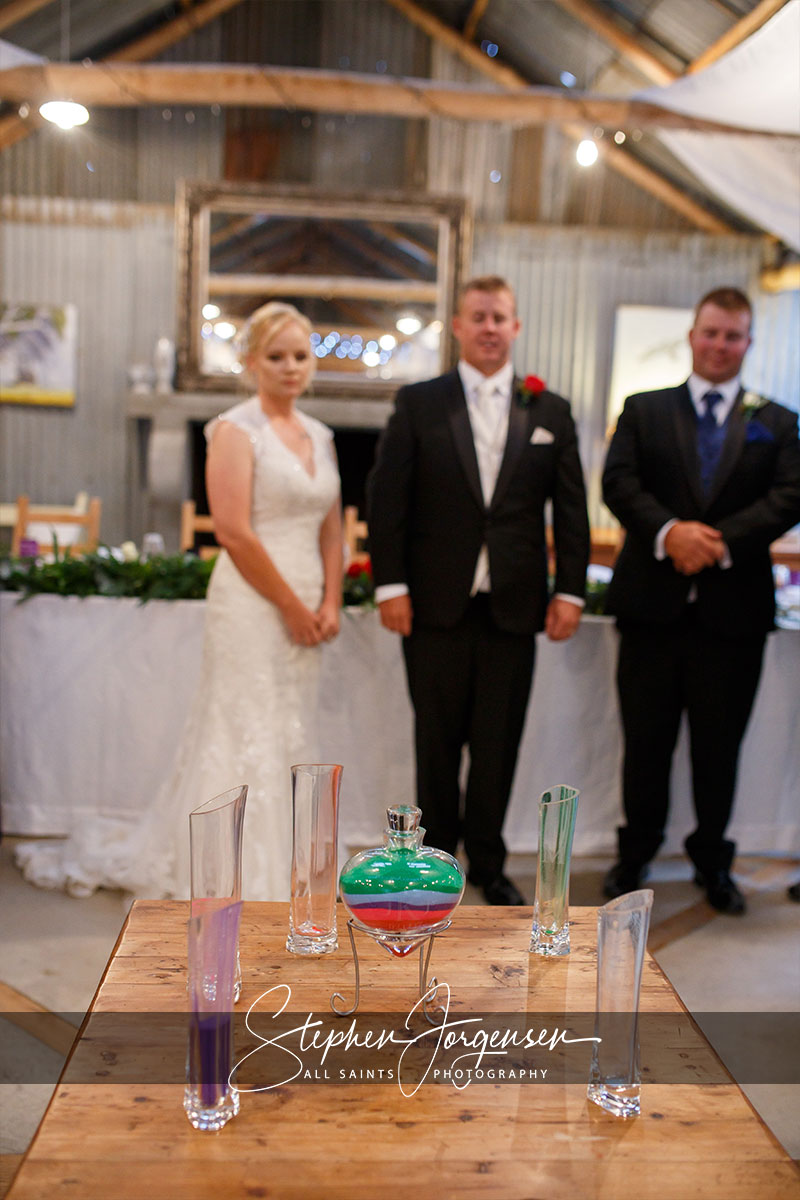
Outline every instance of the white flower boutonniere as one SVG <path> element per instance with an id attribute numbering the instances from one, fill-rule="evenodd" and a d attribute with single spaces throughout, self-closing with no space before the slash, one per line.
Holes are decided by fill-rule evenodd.
<path id="1" fill-rule="evenodd" d="M 741 403 L 741 410 L 747 422 L 763 407 L 768 403 L 767 398 L 755 392 L 749 390 L 744 393 Z"/>

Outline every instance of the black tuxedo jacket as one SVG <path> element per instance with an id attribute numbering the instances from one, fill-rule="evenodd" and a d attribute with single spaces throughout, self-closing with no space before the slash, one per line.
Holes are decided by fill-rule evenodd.
<path id="1" fill-rule="evenodd" d="M 628 532 L 608 593 L 607 609 L 624 620 L 665 624 L 681 617 L 692 584 L 697 587 L 696 610 L 699 621 L 725 636 L 738 637 L 763 633 L 774 626 L 774 592 L 769 544 L 800 520 L 800 449 L 797 414 L 771 401 L 753 413 L 744 413 L 741 391 L 729 418 L 720 461 L 708 498 L 703 495 L 697 451 L 697 421 L 687 384 L 628 397 L 609 449 L 603 477 L 604 501 Z M 721 531 L 733 563 L 727 570 L 714 565 L 689 578 L 677 572 L 669 559 L 657 562 L 653 550 L 658 530 L 670 519 L 701 521 Z"/>
<path id="2" fill-rule="evenodd" d="M 525 407 L 512 397 L 507 442 L 491 505 L 484 504 L 468 409 L 457 370 L 438 378 L 399 389 L 394 412 L 381 439 L 367 487 L 369 540 L 375 584 L 407 583 L 416 622 L 441 628 L 453 627 L 466 611 L 480 547 L 488 544 L 492 614 L 499 627 L 513 633 L 532 633 L 542 628 L 548 597 L 544 509 L 548 498 L 552 499 L 556 563 L 555 591 L 583 596 L 589 549 L 589 532 L 583 479 L 574 425 L 567 400 L 547 391 L 534 395 Z M 530 440 L 538 428 L 537 442 Z"/>

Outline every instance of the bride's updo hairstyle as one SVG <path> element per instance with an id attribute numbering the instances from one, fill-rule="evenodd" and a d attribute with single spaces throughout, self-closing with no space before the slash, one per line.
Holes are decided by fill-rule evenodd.
<path id="1" fill-rule="evenodd" d="M 238 358 L 245 374 L 248 367 L 248 360 L 260 347 L 269 343 L 288 324 L 294 322 L 301 326 L 310 337 L 312 326 L 308 318 L 292 305 L 282 301 L 270 301 L 253 312 L 238 335 L 237 340 Z M 315 358 L 311 355 L 311 368 L 315 367 Z"/>

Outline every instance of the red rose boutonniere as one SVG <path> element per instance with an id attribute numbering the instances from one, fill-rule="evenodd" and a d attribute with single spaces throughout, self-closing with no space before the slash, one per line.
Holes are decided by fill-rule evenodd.
<path id="1" fill-rule="evenodd" d="M 531 403 L 534 396 L 542 392 L 546 389 L 546 385 L 544 381 L 536 375 L 531 374 L 526 376 L 522 382 L 517 386 L 517 401 L 520 406 L 524 408 L 528 407 Z"/>

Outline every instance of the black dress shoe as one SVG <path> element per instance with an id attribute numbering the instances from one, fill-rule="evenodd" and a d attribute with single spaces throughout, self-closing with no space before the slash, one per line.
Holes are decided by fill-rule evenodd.
<path id="1" fill-rule="evenodd" d="M 618 861 L 607 873 L 603 882 L 603 894 L 608 898 L 613 899 L 629 892 L 637 891 L 641 886 L 645 873 L 644 868 L 635 866 Z"/>
<path id="2" fill-rule="evenodd" d="M 527 902 L 512 881 L 502 874 L 492 882 L 483 886 L 482 891 L 488 905 L 495 906 L 525 906 Z"/>
<path id="3" fill-rule="evenodd" d="M 695 875 L 695 883 L 705 889 L 708 902 L 718 911 L 732 915 L 743 915 L 746 910 L 746 902 L 744 897 L 726 869 L 717 869 L 704 872 L 698 870 Z"/>
<path id="4" fill-rule="evenodd" d="M 787 888 L 787 894 L 788 898 L 796 902 L 800 902 L 800 880 Z"/>

